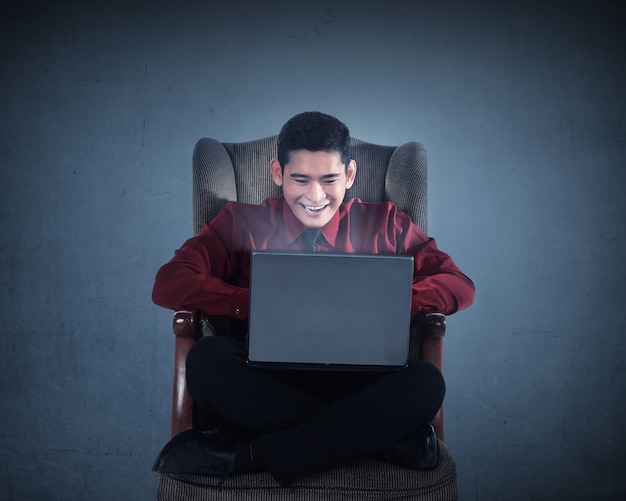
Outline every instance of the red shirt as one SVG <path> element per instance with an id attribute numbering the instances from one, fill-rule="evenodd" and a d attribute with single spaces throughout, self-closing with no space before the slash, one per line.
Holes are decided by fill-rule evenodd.
<path id="1" fill-rule="evenodd" d="M 257 249 L 304 250 L 305 244 L 302 233 L 306 229 L 282 198 L 268 199 L 258 206 L 229 201 L 216 217 L 206 224 L 198 235 L 189 239 L 157 273 L 152 298 L 156 304 L 170 309 L 195 308 L 210 316 L 230 316 L 244 320 L 248 316 L 250 252 Z M 414 259 L 414 273 L 412 293 L 412 312 L 438 312 L 449 314 L 467 307 L 474 301 L 474 286 L 472 281 L 461 272 L 449 256 L 438 249 L 434 240 L 430 238 L 392 203 L 364 203 L 356 198 L 343 203 L 330 221 L 322 229 L 316 247 L 319 252 L 339 252 L 412 255 Z"/>

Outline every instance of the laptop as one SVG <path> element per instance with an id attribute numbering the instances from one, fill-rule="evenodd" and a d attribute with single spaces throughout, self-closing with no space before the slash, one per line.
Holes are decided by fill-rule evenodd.
<path id="1" fill-rule="evenodd" d="M 408 362 L 413 266 L 413 256 L 297 252 L 265 250 L 251 252 L 250 302 L 247 364 L 262 368 L 341 370 L 392 370 L 406 366 Z"/>

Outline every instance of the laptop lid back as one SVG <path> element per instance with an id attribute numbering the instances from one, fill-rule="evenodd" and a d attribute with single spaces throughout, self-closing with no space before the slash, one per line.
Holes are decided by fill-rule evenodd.
<path id="1" fill-rule="evenodd" d="M 248 363 L 260 367 L 339 369 L 392 369 L 405 366 L 408 360 L 413 262 L 412 256 L 289 252 L 283 251 L 253 251 L 251 258 L 250 305 L 248 345 Z"/>

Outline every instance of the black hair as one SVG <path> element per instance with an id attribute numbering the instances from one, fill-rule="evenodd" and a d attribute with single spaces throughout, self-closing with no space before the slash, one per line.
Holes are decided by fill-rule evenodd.
<path id="1" fill-rule="evenodd" d="M 350 133 L 346 125 L 334 117 L 320 112 L 303 112 L 291 118 L 282 128 L 278 137 L 278 160 L 282 168 L 289 163 L 292 153 L 298 150 L 337 152 L 341 155 L 341 160 L 346 168 L 351 159 Z"/>

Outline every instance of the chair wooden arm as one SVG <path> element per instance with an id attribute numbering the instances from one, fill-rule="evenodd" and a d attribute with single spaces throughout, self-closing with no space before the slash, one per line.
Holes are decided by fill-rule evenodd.
<path id="1" fill-rule="evenodd" d="M 421 345 L 420 348 L 421 357 L 420 358 L 433 364 L 441 371 L 443 370 L 442 347 L 443 339 L 446 329 L 446 319 L 445 315 L 438 313 L 431 313 L 426 315 L 425 320 L 425 327 L 422 332 L 420 340 Z"/>
<path id="2" fill-rule="evenodd" d="M 445 315 L 438 313 L 431 313 L 426 315 L 425 322 L 425 327 L 420 339 L 420 345 L 421 359 L 433 364 L 443 373 L 443 340 L 446 330 L 446 319 Z M 439 439 L 444 441 L 444 429 L 443 420 L 444 410 L 442 406 L 433 420 L 432 424 Z"/>
<path id="3" fill-rule="evenodd" d="M 179 310 L 174 313 L 173 320 L 173 329 L 175 336 L 174 383 L 173 391 L 172 414 L 172 426 L 171 431 L 172 437 L 185 430 L 193 428 L 193 400 L 186 387 L 186 361 L 187 355 L 197 337 L 197 331 L 198 315 L 195 310 Z"/>

